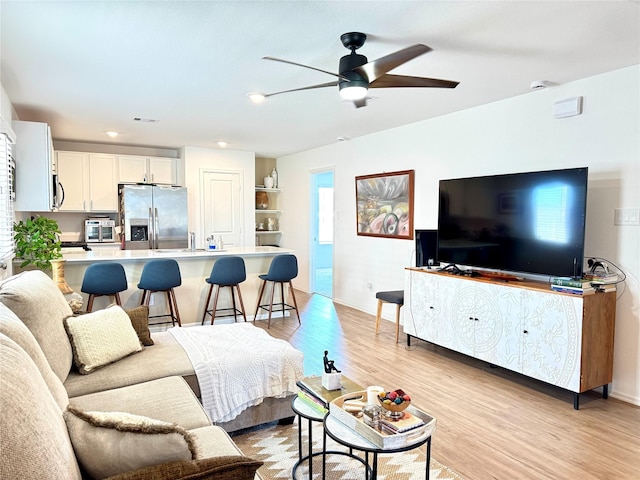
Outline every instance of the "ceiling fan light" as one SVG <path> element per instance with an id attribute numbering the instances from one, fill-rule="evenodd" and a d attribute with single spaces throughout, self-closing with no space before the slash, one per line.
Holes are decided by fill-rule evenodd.
<path id="1" fill-rule="evenodd" d="M 363 99 L 367 96 L 368 90 L 365 86 L 351 85 L 348 84 L 340 88 L 340 94 L 343 99 L 348 100 L 359 100 Z"/>

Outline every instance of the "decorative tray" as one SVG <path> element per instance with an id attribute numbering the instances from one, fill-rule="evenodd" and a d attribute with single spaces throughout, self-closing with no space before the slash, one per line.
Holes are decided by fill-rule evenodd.
<path id="1" fill-rule="evenodd" d="M 330 402 L 329 407 L 330 414 L 338 420 L 378 447 L 384 449 L 390 449 L 401 448 L 427 438 L 433 434 L 436 428 L 436 419 L 432 417 L 411 405 L 405 410 L 424 421 L 424 425 L 402 433 L 390 433 L 387 429 L 381 430 L 375 429 L 363 422 L 362 413 L 350 413 L 343 408 L 344 402 L 350 400 L 360 400 L 366 403 L 367 391 L 361 391 L 348 394 L 341 396 Z"/>

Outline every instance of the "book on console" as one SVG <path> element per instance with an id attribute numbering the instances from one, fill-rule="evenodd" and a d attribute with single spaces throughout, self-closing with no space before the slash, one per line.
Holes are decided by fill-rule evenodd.
<path id="1" fill-rule="evenodd" d="M 596 293 L 596 289 L 591 286 L 584 288 L 564 286 L 552 284 L 551 286 L 551 290 L 557 292 L 562 293 L 566 293 L 580 295 L 588 295 Z"/>
<path id="2" fill-rule="evenodd" d="M 584 278 L 559 277 L 558 277 L 551 278 L 551 283 L 555 285 L 583 288 L 591 286 L 591 280 Z"/>

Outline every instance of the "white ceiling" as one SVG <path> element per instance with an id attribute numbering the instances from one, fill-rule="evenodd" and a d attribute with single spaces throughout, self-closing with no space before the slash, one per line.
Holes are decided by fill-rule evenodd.
<path id="1" fill-rule="evenodd" d="M 217 148 L 218 140 L 226 140 L 230 149 L 253 151 L 259 156 L 275 157 L 337 142 L 337 137 L 357 137 L 529 92 L 532 80 L 544 80 L 560 84 L 640 63 L 640 1 L 316 1 L 0 1 L 1 32 L 1 81 L 20 119 L 51 123 L 54 139 L 174 148 L 186 145 Z M 270 55 L 337 73 L 339 58 L 348 53 L 338 37 L 349 30 L 367 33 L 368 40 L 358 52 L 372 60 L 415 43 L 427 44 L 434 50 L 398 68 L 391 73 L 459 80 L 457 89 L 372 89 L 375 100 L 360 110 L 340 100 L 337 87 L 277 95 L 256 106 L 245 95 L 253 91 L 268 93 L 335 80 L 330 75 L 261 58 Z M 133 117 L 157 119 L 158 123 L 134 123 Z M 122 132 L 115 141 L 105 136 L 107 129 Z"/>

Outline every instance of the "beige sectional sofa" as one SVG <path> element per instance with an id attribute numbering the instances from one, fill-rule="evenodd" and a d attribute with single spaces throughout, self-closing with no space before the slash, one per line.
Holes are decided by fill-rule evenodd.
<path id="1" fill-rule="evenodd" d="M 181 348 L 154 336 L 155 345 L 86 375 L 72 372 L 73 352 L 63 321 L 73 313 L 52 280 L 40 271 L 30 271 L 11 277 L 0 284 L 0 478 L 50 480 L 92 478 L 137 479 L 260 479 L 256 471 L 262 463 L 243 456 L 223 428 L 211 424 L 196 395 L 183 376 L 194 375 L 189 362 Z M 135 367 L 135 357 L 150 368 Z"/>

